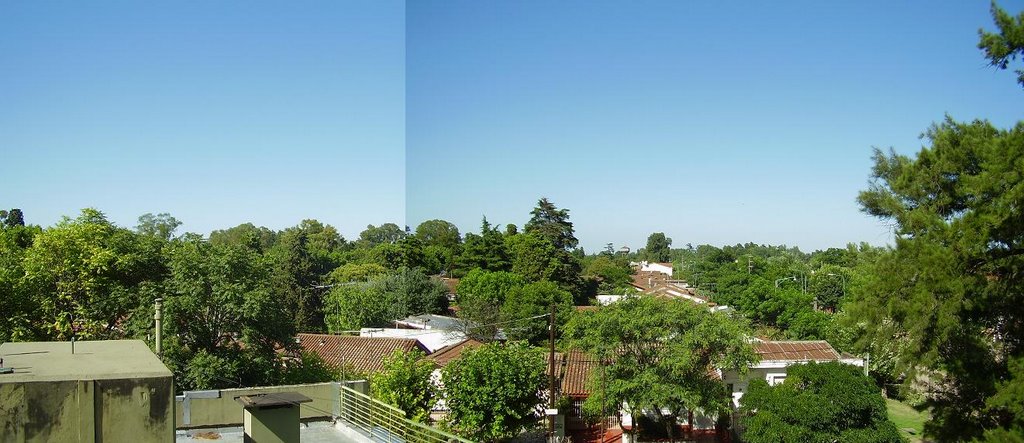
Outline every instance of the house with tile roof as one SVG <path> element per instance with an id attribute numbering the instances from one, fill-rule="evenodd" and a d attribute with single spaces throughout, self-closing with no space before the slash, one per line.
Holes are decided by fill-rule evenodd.
<path id="1" fill-rule="evenodd" d="M 731 393 L 734 407 L 738 408 L 740 401 L 750 382 L 760 378 L 771 384 L 781 383 L 785 379 L 788 366 L 814 361 L 818 362 L 837 361 L 863 367 L 863 359 L 839 353 L 827 341 L 764 341 L 755 339 L 754 349 L 761 361 L 751 365 L 746 374 L 741 375 L 732 371 L 725 371 L 709 368 L 715 377 L 720 377 Z M 591 393 L 590 389 L 594 379 L 600 380 L 600 363 L 583 351 L 570 351 L 569 353 L 556 355 L 556 378 L 561 395 L 572 399 L 572 410 L 568 414 L 568 424 L 571 432 L 574 423 L 582 423 L 581 405 Z M 702 436 L 712 436 L 727 430 L 716 429 L 717 417 L 704 415 L 701 411 L 692 411 L 685 415 L 685 422 L 680 425 L 681 435 Z M 622 429 L 628 429 L 633 423 L 632 417 L 623 411 L 614 411 L 615 407 L 610 407 L 611 413 L 620 415 Z M 630 436 L 619 429 L 624 443 Z"/>
<path id="2" fill-rule="evenodd" d="M 303 351 L 315 353 L 327 363 L 337 367 L 348 367 L 360 374 L 371 374 L 383 370 L 384 360 L 398 350 L 408 352 L 416 350 L 429 355 L 429 350 L 414 338 L 374 337 L 347 336 L 328 334 L 321 334 L 301 333 L 296 335 L 299 346 Z"/>
<path id="3" fill-rule="evenodd" d="M 751 366 L 746 374 L 741 375 L 731 371 L 725 371 L 721 374 L 723 380 L 727 385 L 732 393 L 734 407 L 739 407 L 740 401 L 750 382 L 756 379 L 765 379 L 771 386 L 783 382 L 787 375 L 787 368 L 792 365 L 810 362 L 823 362 L 838 361 L 860 367 L 864 367 L 864 359 L 839 353 L 826 341 L 766 341 L 758 340 L 753 344 L 756 353 L 761 361 Z"/>

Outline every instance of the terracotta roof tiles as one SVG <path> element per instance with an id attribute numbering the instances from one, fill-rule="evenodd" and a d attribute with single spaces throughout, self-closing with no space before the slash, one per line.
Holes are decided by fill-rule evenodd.
<path id="1" fill-rule="evenodd" d="M 754 344 L 755 351 L 763 360 L 786 361 L 830 361 L 840 359 L 840 355 L 827 341 L 765 341 Z"/>
<path id="2" fill-rule="evenodd" d="M 483 343 L 473 339 L 467 339 L 458 343 L 439 349 L 427 357 L 430 360 L 434 361 L 438 366 L 443 367 L 447 365 L 451 361 L 460 358 L 465 351 L 476 348 L 483 345 Z"/>
<path id="3" fill-rule="evenodd" d="M 365 337 L 301 333 L 296 335 L 302 350 L 315 353 L 328 363 L 337 367 L 348 366 L 360 373 L 370 373 L 377 372 L 383 369 L 384 359 L 392 354 L 397 350 L 409 351 L 418 350 L 426 354 L 427 350 L 417 339 L 405 338 Z"/>

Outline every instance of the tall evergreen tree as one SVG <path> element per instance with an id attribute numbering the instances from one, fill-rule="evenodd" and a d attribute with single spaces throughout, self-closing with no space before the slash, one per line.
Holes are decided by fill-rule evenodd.
<path id="1" fill-rule="evenodd" d="M 538 202 L 536 207 L 531 211 L 532 218 L 525 225 L 525 233 L 533 233 L 547 240 L 557 248 L 568 251 L 577 247 L 578 241 L 574 235 L 573 225 L 569 220 L 569 209 L 559 209 L 546 198 L 541 198 Z"/>

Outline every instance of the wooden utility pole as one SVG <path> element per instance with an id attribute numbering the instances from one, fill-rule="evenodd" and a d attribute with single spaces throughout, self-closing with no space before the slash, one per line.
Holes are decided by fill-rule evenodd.
<path id="1" fill-rule="evenodd" d="M 555 325 L 556 305 L 552 301 L 551 306 L 551 312 L 549 318 L 549 405 L 549 409 L 555 409 Z M 555 437 L 555 421 L 557 416 L 549 413 L 549 442 L 553 442 Z"/>

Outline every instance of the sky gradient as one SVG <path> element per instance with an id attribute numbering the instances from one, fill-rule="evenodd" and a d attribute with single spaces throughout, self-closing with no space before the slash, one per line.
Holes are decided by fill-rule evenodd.
<path id="1" fill-rule="evenodd" d="M 641 248 L 650 232 L 666 232 L 675 245 L 760 243 L 796 245 L 807 251 L 863 241 L 882 245 L 891 239 L 887 225 L 860 213 L 854 198 L 867 185 L 873 146 L 912 155 L 923 145 L 918 136 L 946 114 L 961 120 L 984 118 L 1006 128 L 1021 120 L 1021 91 L 1012 72 L 990 69 L 976 47 L 978 27 L 993 28 L 987 2 L 784 2 L 764 3 L 645 1 L 498 1 L 422 1 L 268 2 L 181 2 L 170 5 L 118 2 L 7 2 L 0 12 L 0 208 L 22 207 L 29 223 L 50 225 L 84 207 L 97 207 L 120 225 L 131 227 L 142 213 L 168 212 L 184 222 L 183 230 L 204 233 L 249 222 L 279 230 L 311 217 L 333 225 L 351 239 L 370 223 L 398 222 L 413 226 L 432 217 L 449 220 L 475 233 L 484 214 L 492 223 L 524 225 L 538 198 L 545 196 L 570 213 L 583 248 L 592 253 L 607 243 Z M 1024 9 L 1024 1 L 1000 3 L 1014 14 Z"/>
<path id="2" fill-rule="evenodd" d="M 862 241 L 881 245 L 891 240 L 889 227 L 860 213 L 855 198 L 870 176 L 872 146 L 912 154 L 923 145 L 918 136 L 947 113 L 957 119 L 987 118 L 1004 128 L 1019 120 L 1022 93 L 1012 74 L 988 68 L 977 46 L 979 27 L 992 28 L 987 2 L 810 2 L 540 1 L 484 2 L 463 0 L 410 2 L 407 11 L 407 212 L 410 222 L 446 217 L 461 227 L 476 230 L 483 214 L 493 223 L 524 223 L 538 198 L 544 195 L 561 207 L 569 208 L 582 246 L 592 252 L 609 242 L 641 248 L 650 232 L 665 232 L 678 248 L 688 243 L 732 244 L 744 242 L 796 245 L 806 251 Z M 1001 2 L 1014 14 L 1024 7 L 1021 2 Z"/>
<path id="3" fill-rule="evenodd" d="M 139 2 L 5 2 L 0 8 L 0 146 L 1 207 L 22 207 L 28 223 L 51 225 L 65 215 L 74 217 L 83 207 L 96 207 L 121 226 L 133 227 L 140 214 L 168 212 L 185 223 L 181 229 L 204 234 L 248 222 L 279 230 L 313 217 L 335 225 L 350 237 L 369 224 L 404 219 L 404 2 L 368 1 L 353 2 L 178 2 L 162 5 Z"/>

